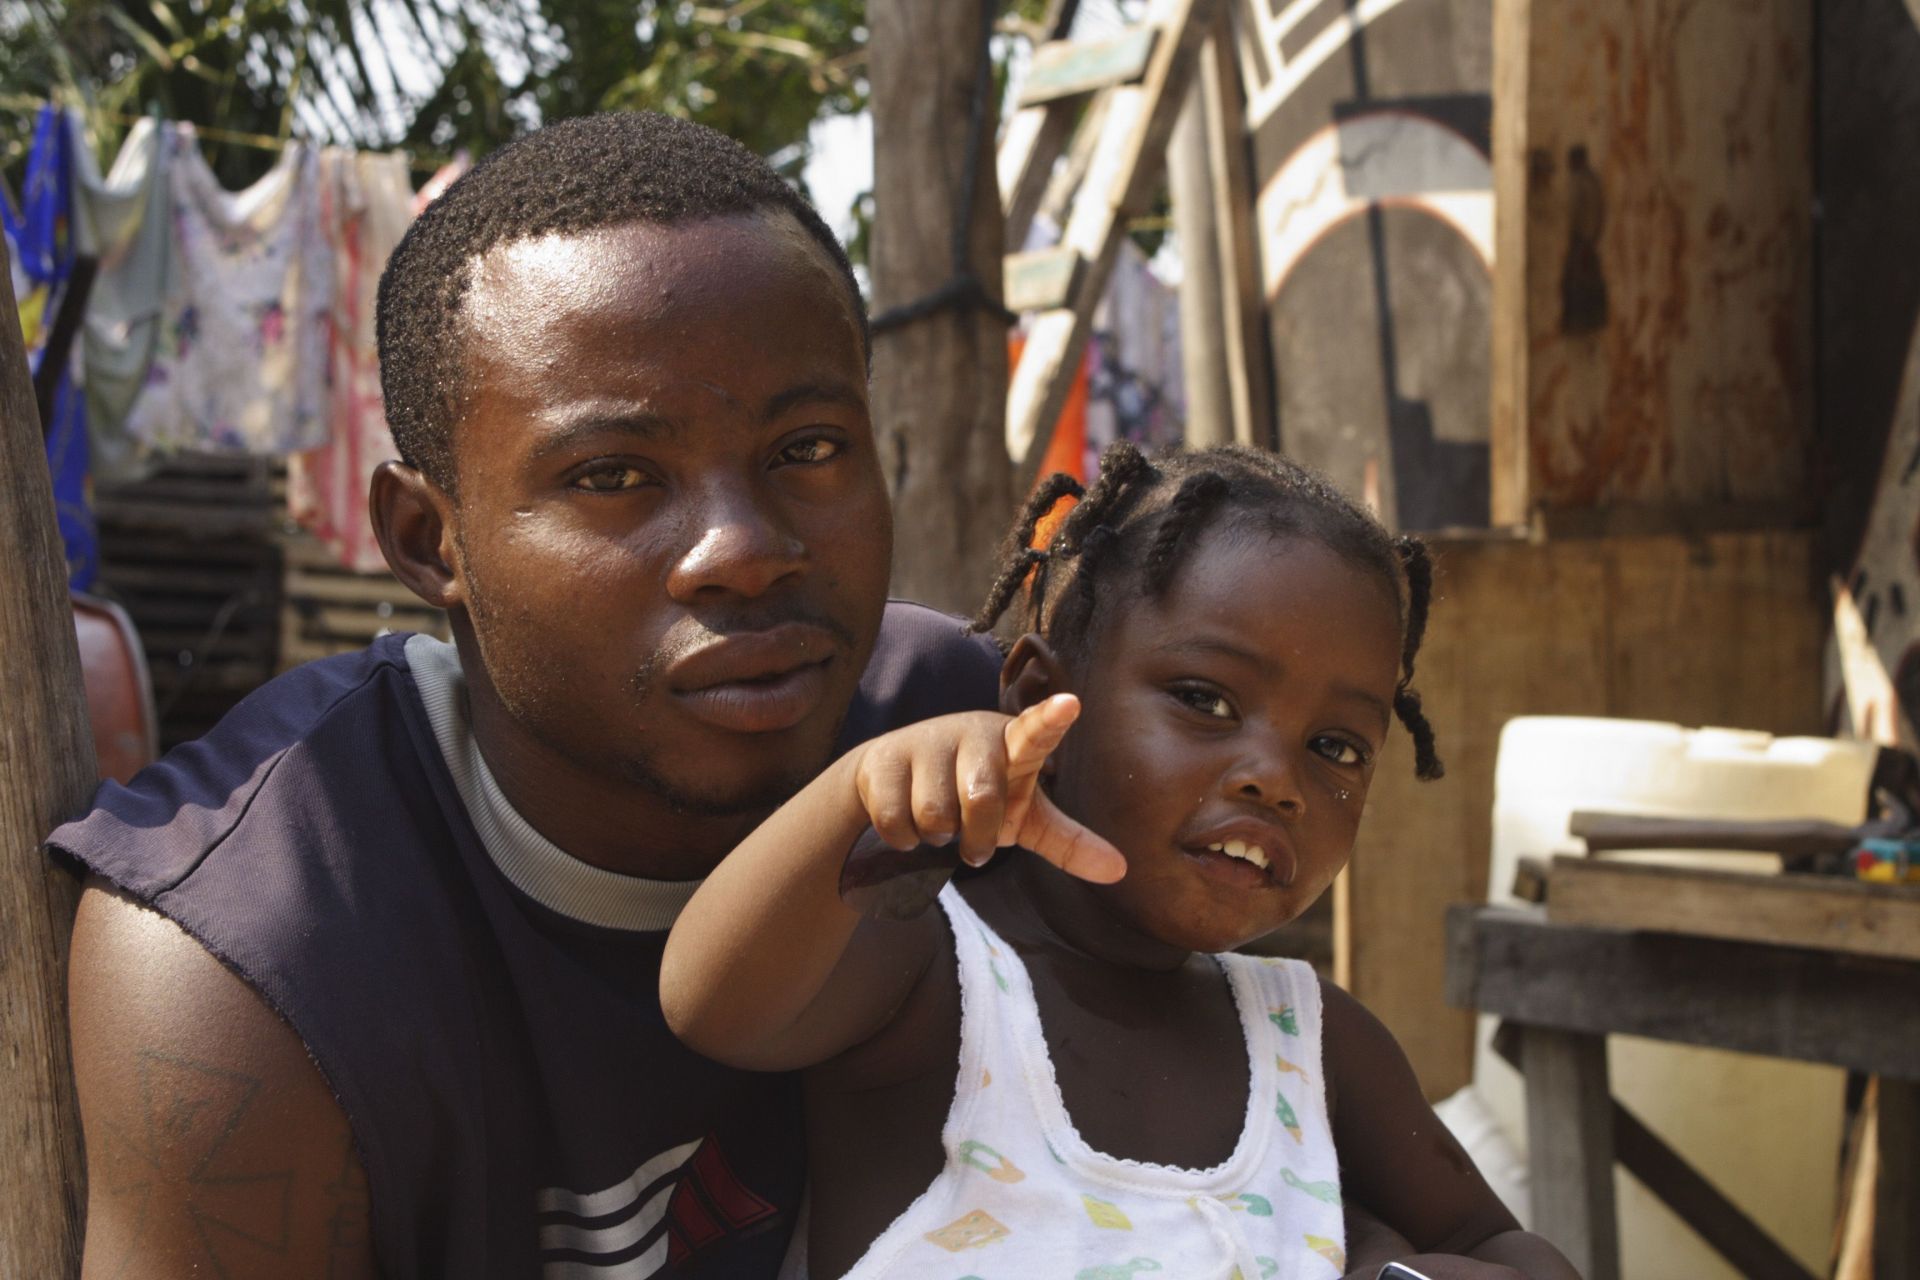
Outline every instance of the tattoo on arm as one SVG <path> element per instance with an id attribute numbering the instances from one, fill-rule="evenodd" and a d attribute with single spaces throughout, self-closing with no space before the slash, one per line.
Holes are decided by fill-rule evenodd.
<path id="1" fill-rule="evenodd" d="M 97 1193 L 121 1202 L 129 1227 L 118 1235 L 125 1247 L 100 1273 L 115 1277 L 135 1274 L 135 1265 L 159 1253 L 223 1280 L 286 1274 L 295 1234 L 295 1191 L 300 1172 L 289 1155 L 276 1153 L 257 1123 L 251 1133 L 246 1127 L 263 1085 L 257 1076 L 145 1047 L 136 1056 L 137 1105 L 104 1118 Z M 357 1203 L 364 1224 L 365 1192 L 349 1185 L 348 1167 L 342 1167 L 338 1205 L 343 1213 Z"/>
<path id="2" fill-rule="evenodd" d="M 327 1280 L 355 1280 L 363 1274 L 363 1261 L 371 1246 L 369 1217 L 370 1201 L 366 1177 L 350 1134 L 345 1141 L 338 1173 L 325 1187 L 331 1203 L 327 1233 Z"/>

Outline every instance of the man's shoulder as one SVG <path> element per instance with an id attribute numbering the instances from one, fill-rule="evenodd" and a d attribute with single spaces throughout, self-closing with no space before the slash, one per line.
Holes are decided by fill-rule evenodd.
<path id="1" fill-rule="evenodd" d="M 402 636 L 387 636 L 365 649 L 308 663 L 275 677 L 242 700 L 208 733 L 173 750 L 125 784 L 106 782 L 96 793 L 90 813 L 53 831 L 46 844 L 142 899 L 177 883 L 271 792 L 287 792 L 312 803 L 322 798 L 306 777 L 318 769 L 381 774 L 394 752 L 412 753 L 402 726 L 410 682 Z"/>
<path id="2" fill-rule="evenodd" d="M 1001 654 L 990 637 L 969 632 L 965 620 L 921 604 L 894 599 L 887 604 L 880 632 L 840 738 L 843 750 L 891 729 L 939 715 L 992 707 L 997 699 Z"/>

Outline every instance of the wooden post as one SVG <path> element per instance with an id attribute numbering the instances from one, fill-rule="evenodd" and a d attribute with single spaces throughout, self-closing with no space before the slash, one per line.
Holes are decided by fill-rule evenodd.
<path id="1" fill-rule="evenodd" d="M 1183 271 L 1178 296 L 1186 405 L 1185 442 L 1196 449 L 1234 441 L 1236 433 L 1229 382 L 1220 239 L 1215 219 L 1205 84 L 1195 76 L 1168 143 L 1167 160 L 1174 226 Z"/>
<path id="2" fill-rule="evenodd" d="M 950 283 L 954 272 L 952 241 L 957 216 L 965 216 L 966 268 L 994 300 L 1002 293 L 1003 225 L 992 150 L 998 111 L 989 79 L 977 130 L 971 123 L 987 53 L 982 15 L 993 12 L 992 0 L 892 0 L 872 7 L 869 49 L 875 156 L 875 211 L 871 264 L 875 315 L 928 297 Z M 955 612 L 972 613 L 986 591 L 997 546 L 1015 505 L 1011 462 L 1002 447 L 1007 374 L 1007 324 L 987 309 L 965 305 L 936 310 L 876 335 L 872 409 L 882 462 L 891 486 L 896 516 L 893 592 Z M 971 182 L 970 207 L 959 211 L 960 192 Z"/>
<path id="3" fill-rule="evenodd" d="M 1270 359 L 1264 331 L 1264 308 L 1253 225 L 1254 199 L 1245 127 L 1245 109 L 1228 10 L 1219 10 L 1168 147 L 1168 176 L 1184 272 L 1180 293 L 1182 345 L 1187 399 L 1187 443 L 1198 446 L 1232 442 L 1272 447 L 1275 443 L 1272 420 Z"/>
<path id="4" fill-rule="evenodd" d="M 1619 1280 L 1619 1249 L 1613 1178 L 1613 1110 L 1608 1084 L 1605 1037 L 1525 1027 L 1521 1049 L 1526 1081 L 1533 1228 L 1563 1251 L 1584 1280 Z"/>
<path id="5" fill-rule="evenodd" d="M 66 953 L 77 891 L 75 878 L 51 866 L 39 847 L 52 826 L 84 809 L 95 785 L 95 763 L 46 460 L 4 248 L 0 248 L 0 555 L 9 568 L 0 597 L 0 846 L 0 1135 L 5 1135 L 0 1168 L 0 1275 L 61 1278 L 78 1275 L 84 1200 L 84 1168 L 66 1022 L 65 987 Z"/>

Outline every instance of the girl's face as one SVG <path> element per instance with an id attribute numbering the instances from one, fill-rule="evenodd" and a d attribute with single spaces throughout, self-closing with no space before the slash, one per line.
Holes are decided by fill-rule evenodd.
<path id="1" fill-rule="evenodd" d="M 1390 725 L 1401 647 L 1397 602 L 1387 583 L 1316 542 L 1224 528 L 1210 530 L 1190 549 L 1164 597 L 1120 604 L 1099 629 L 1096 648 L 1076 685 L 1084 710 L 1056 756 L 1052 795 L 1060 807 L 1115 844 L 1129 860 L 1127 877 L 1112 886 L 1089 887 L 1105 915 L 1160 942 L 1194 951 L 1223 952 L 1297 918 L 1325 889 L 1350 855 L 1374 766 Z"/>

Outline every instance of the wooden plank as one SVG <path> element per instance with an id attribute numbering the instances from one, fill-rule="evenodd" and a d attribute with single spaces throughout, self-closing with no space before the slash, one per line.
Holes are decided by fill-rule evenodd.
<path id="1" fill-rule="evenodd" d="M 1915 1207 L 1920 1204 L 1920 1084 L 1913 1079 L 1881 1079 L 1878 1083 L 1878 1172 L 1875 1195 L 1873 1246 L 1874 1274 L 1879 1277 L 1920 1276 L 1920 1216 Z"/>
<path id="2" fill-rule="evenodd" d="M 1006 126 L 997 152 L 997 173 L 1003 211 L 1006 217 L 1005 244 L 1010 251 L 1022 250 L 1056 164 L 1074 132 L 1083 104 L 1075 99 L 1064 98 L 1042 105 L 1017 110 Z M 1045 20 L 1044 39 L 1060 40 L 1067 37 L 1078 9 L 1078 0 L 1053 0 Z"/>
<path id="3" fill-rule="evenodd" d="M 40 844 L 55 825 L 85 811 L 98 774 L 41 430 L 28 370 L 7 251 L 0 245 L 0 557 L 8 567 L 0 595 L 0 862 L 0 933 L 7 955 L 0 967 L 0 1134 L 7 1135 L 0 1164 L 0 1276 L 65 1278 L 79 1275 L 86 1180 L 66 1018 L 66 959 L 79 882 L 45 855 Z"/>
<path id="4" fill-rule="evenodd" d="M 1812 439 L 1812 7 L 1799 0 L 1704 5 L 1688 0 L 1495 0 L 1496 309 L 1493 329 L 1497 516 L 1510 521 L 1535 508 L 1598 508 L 1621 502 L 1672 504 L 1802 500 Z"/>
<path id="5" fill-rule="evenodd" d="M 1010 254 L 1006 259 L 1004 271 L 1005 305 L 1012 311 L 1045 310 L 1068 305 L 1085 274 L 1086 261 L 1076 249 L 1063 247 Z"/>
<path id="6" fill-rule="evenodd" d="M 1810 1272 L 1668 1144 L 1616 1101 L 1611 1105 L 1615 1156 L 1623 1168 L 1652 1192 L 1748 1280 L 1814 1280 Z"/>
<path id="7" fill-rule="evenodd" d="M 1867 883 L 1834 877 L 1799 874 L 1771 876 L 1619 862 L 1603 858 L 1561 857 L 1552 862 L 1547 901 L 1548 918 L 1554 922 L 1631 930 L 1659 931 L 1920 961 L 1920 886 Z"/>
<path id="8" fill-rule="evenodd" d="M 1493 0 L 1492 170 L 1495 195 L 1494 241 L 1497 270 L 1493 271 L 1490 325 L 1490 522 L 1497 527 L 1526 525 L 1533 506 L 1528 448 L 1530 363 L 1529 222 L 1525 214 L 1531 181 L 1529 133 L 1532 27 L 1535 0 Z"/>
<path id="9" fill-rule="evenodd" d="M 1256 198 L 1245 101 L 1229 8 L 1223 5 L 1214 18 L 1212 35 L 1202 52 L 1199 70 L 1201 101 L 1205 109 L 1209 175 L 1212 182 L 1213 218 L 1221 280 L 1221 319 L 1234 438 L 1240 444 L 1276 447 L 1271 359 L 1266 329 L 1266 303 L 1261 277 L 1255 217 Z"/>
<path id="10" fill-rule="evenodd" d="M 1160 32 L 1150 23 L 1143 23 L 1109 39 L 1094 41 L 1053 40 L 1037 48 L 1016 100 L 1016 106 L 1021 109 L 1139 81 L 1146 74 Z"/>
<path id="11" fill-rule="evenodd" d="M 1825 614 L 1812 592 L 1812 538 L 1803 533 L 1746 533 L 1538 544 L 1490 535 L 1433 538 L 1435 597 L 1414 683 L 1423 696 L 1448 776 L 1435 784 L 1416 781 L 1407 735 L 1394 729 L 1376 768 L 1346 881 L 1347 912 L 1336 938 L 1336 969 L 1405 1046 L 1430 1097 L 1445 1097 L 1471 1078 L 1472 1017 L 1444 1011 L 1439 966 L 1448 904 L 1487 899 L 1495 764 L 1501 728 L 1513 716 L 1533 714 L 1607 715 L 1756 728 L 1779 734 L 1822 732 L 1820 676 Z"/>
<path id="12" fill-rule="evenodd" d="M 1008 453 L 1016 461 L 1015 491 L 1026 491 L 1047 448 L 1047 436 L 1059 415 L 1090 330 L 1092 317 L 1116 259 L 1126 219 L 1145 209 L 1162 170 L 1166 143 L 1197 61 L 1196 55 L 1222 0 L 1155 0 L 1148 19 L 1165 37 L 1156 39 L 1142 82 L 1107 91 L 1108 110 L 1085 183 L 1064 232 L 1062 244 L 1085 255 L 1090 267 L 1073 305 L 1038 314 L 1032 324 L 1021 360 L 1009 383 L 1006 425 Z"/>
<path id="13" fill-rule="evenodd" d="M 1234 442 L 1236 431 L 1230 387 L 1220 235 L 1216 223 L 1205 75 L 1195 75 L 1168 143 L 1167 170 L 1172 203 L 1173 234 L 1180 252 L 1181 276 L 1177 294 L 1180 323 L 1180 344 L 1186 407 L 1183 441 L 1190 447 L 1201 448 Z"/>
<path id="14" fill-rule="evenodd" d="M 1845 1067 L 1905 1079 L 1920 1079 L 1920 1039 L 1911 1032 L 1920 1022 L 1920 969 L 1910 962 L 1668 934 L 1650 934 L 1549 923 L 1540 910 L 1462 906 L 1448 910 L 1446 995 L 1450 1002 L 1530 1025 L 1596 1034 L 1623 1034 Z"/>
<path id="15" fill-rule="evenodd" d="M 1526 1087 L 1532 1229 L 1558 1247 L 1585 1280 L 1619 1280 L 1619 1243 L 1613 1181 L 1613 1126 L 1604 1037 L 1525 1026 L 1520 1039 Z"/>
<path id="16" fill-rule="evenodd" d="M 996 157 L 1002 206 L 1006 218 L 1005 243 L 1014 250 L 1024 245 L 1052 177 L 1055 166 L 1073 136 L 1081 105 L 1069 99 L 1021 110 L 1010 120 Z"/>

